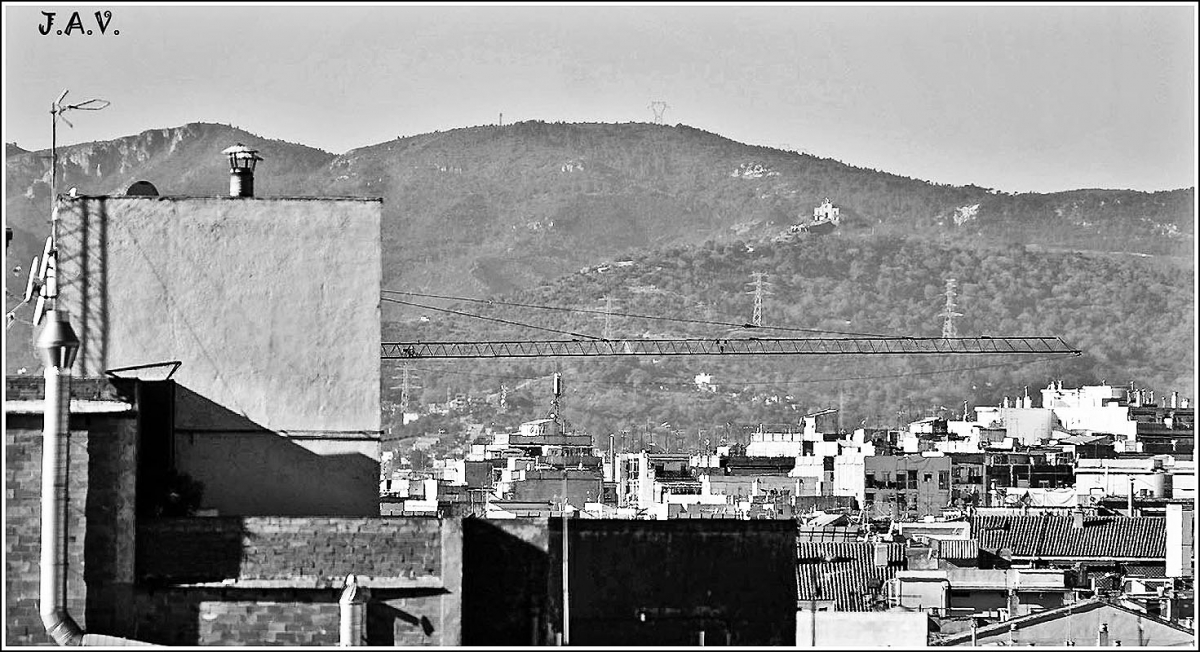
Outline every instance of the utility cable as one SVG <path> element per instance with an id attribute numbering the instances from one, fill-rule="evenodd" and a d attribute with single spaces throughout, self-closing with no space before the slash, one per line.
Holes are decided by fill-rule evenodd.
<path id="1" fill-rule="evenodd" d="M 479 315 L 411 302 L 401 300 L 388 297 L 381 297 L 381 300 L 399 304 L 453 314 L 466 317 L 496 322 L 519 327 L 541 330 L 574 337 L 602 341 L 601 337 L 545 327 L 497 318 Z"/>
<path id="2" fill-rule="evenodd" d="M 618 317 L 665 321 L 737 328 L 743 328 L 749 330 L 770 330 L 838 335 L 887 338 L 895 336 L 867 333 L 780 326 L 756 326 L 750 323 L 728 322 L 634 314 L 591 309 L 548 306 L 512 302 L 401 291 L 383 289 L 381 292 L 426 298 L 449 300 L 544 310 L 607 315 Z"/>

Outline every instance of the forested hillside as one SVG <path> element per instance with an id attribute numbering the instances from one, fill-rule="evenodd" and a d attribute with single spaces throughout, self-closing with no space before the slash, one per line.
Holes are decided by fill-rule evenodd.
<path id="1" fill-rule="evenodd" d="M 562 331 L 602 336 L 606 310 L 612 338 L 836 336 L 840 333 L 925 336 L 941 335 L 946 278 L 956 280 L 959 336 L 1057 336 L 1085 352 L 1082 357 L 998 356 L 954 356 L 883 358 L 856 356 L 813 357 L 569 358 L 557 362 L 567 382 L 567 415 L 595 436 L 622 430 L 722 430 L 729 424 L 793 422 L 804 412 L 843 405 L 843 426 L 888 425 L 933 413 L 961 413 L 964 400 L 970 405 L 993 404 L 1028 390 L 1033 396 L 1053 378 L 1072 386 L 1103 381 L 1193 395 L 1194 270 L 1172 266 L 1157 268 L 1140 259 L 1029 251 L 1020 246 L 966 249 L 912 238 L 831 236 L 792 243 L 759 244 L 706 242 L 702 246 L 661 250 L 581 271 L 541 287 L 497 297 L 492 305 L 392 294 L 401 300 L 494 318 L 487 321 L 427 308 L 420 319 L 385 324 L 384 339 L 412 341 L 564 338 Z M 497 395 L 506 384 L 512 422 L 540 416 L 549 402 L 549 381 L 533 382 L 516 391 L 522 380 L 546 377 L 555 370 L 555 361 L 476 361 L 471 364 L 415 360 L 409 373 L 421 376 L 426 401 L 445 401 L 446 392 Z M 737 329 L 704 322 L 749 323 L 754 299 L 748 293 L 752 272 L 766 272 L 771 293 L 763 303 L 763 325 L 795 330 Z M 718 392 L 699 392 L 693 378 L 700 373 L 710 374 Z M 385 386 L 394 386 L 401 363 L 385 363 Z M 592 312 L 538 309 L 528 306 L 586 309 Z M 527 324 L 540 329 L 516 327 L 497 320 Z M 392 401 L 399 400 L 395 389 L 385 392 Z"/>
<path id="2" fill-rule="evenodd" d="M 990 401 L 1059 374 L 1070 382 L 1132 380 L 1181 389 L 1191 376 L 1191 312 L 1178 306 L 1192 297 L 1195 188 L 1149 193 L 1122 189 L 1014 195 L 978 187 L 937 184 L 789 151 L 747 145 L 684 125 L 525 122 L 408 136 L 337 155 L 294 143 L 268 139 L 225 125 L 200 123 L 61 148 L 60 190 L 86 195 L 121 194 L 135 180 L 150 180 L 166 195 L 224 195 L 229 172 L 220 151 L 238 141 L 257 148 L 263 157 L 254 182 L 259 196 L 382 196 L 383 287 L 389 290 L 600 309 L 605 294 L 625 313 L 750 321 L 751 302 L 745 291 L 752 271 L 766 272 L 773 287 L 763 315 L 768 324 L 850 331 L 937 335 L 945 278 L 958 278 L 962 334 L 1059 334 L 1090 354 L 1065 366 L 990 367 L 971 376 L 900 374 L 988 362 L 976 360 L 744 360 L 584 361 L 572 380 L 594 402 L 588 428 L 602 431 L 637 414 L 666 415 L 685 396 L 696 424 L 717 419 L 765 420 L 790 416 L 789 394 L 800 411 L 842 400 L 879 420 L 964 399 Z M 6 256 L 6 309 L 16 306 L 31 257 L 41 252 L 49 213 L 49 152 L 6 147 L 6 219 L 15 236 Z M 772 245 L 771 239 L 811 214 L 826 196 L 841 209 L 841 224 L 833 236 Z M 37 373 L 27 306 L 6 334 L 6 373 Z M 448 324 L 445 314 L 431 313 L 430 323 L 413 322 L 402 329 L 427 339 L 497 335 L 499 323 Z M 620 336 L 685 334 L 682 324 L 628 318 L 609 320 Z M 654 389 L 691 379 L 704 370 L 726 391 L 703 397 Z M 421 312 L 410 305 L 384 302 L 384 321 L 412 320 Z M 442 394 L 460 378 L 434 371 L 421 380 Z M 600 334 L 604 320 L 588 313 L 564 325 Z M 766 397 L 756 404 L 727 394 L 733 388 L 750 388 Z M 502 378 L 461 382 L 498 392 Z M 835 386 L 817 379 L 863 377 Z M 1114 257 L 1072 255 L 1071 251 L 1110 252 Z M 395 380 L 384 384 L 388 400 L 396 400 Z M 521 319 L 563 318 L 547 313 Z M 549 334 L 525 330 L 524 338 Z"/>

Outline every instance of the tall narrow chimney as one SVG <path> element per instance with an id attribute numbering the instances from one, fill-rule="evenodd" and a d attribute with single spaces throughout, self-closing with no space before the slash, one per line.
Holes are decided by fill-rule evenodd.
<path id="1" fill-rule="evenodd" d="M 1129 481 L 1129 490 L 1127 502 L 1127 509 L 1128 513 L 1127 516 L 1131 517 L 1135 516 L 1134 509 L 1135 480 L 1131 477 Z"/>
<path id="2" fill-rule="evenodd" d="M 263 160 L 256 152 L 258 151 L 239 143 L 226 149 L 221 153 L 227 156 L 230 166 L 230 197 L 254 197 L 254 170 L 257 162 Z"/>

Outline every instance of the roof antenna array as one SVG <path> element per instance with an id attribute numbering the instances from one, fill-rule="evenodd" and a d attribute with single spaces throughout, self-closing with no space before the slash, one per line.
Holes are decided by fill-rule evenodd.
<path id="1" fill-rule="evenodd" d="M 111 104 L 107 100 L 91 99 L 74 104 L 63 103 L 70 90 L 64 90 L 60 96 L 52 105 L 50 112 L 52 116 L 51 181 L 51 233 L 46 245 L 39 273 L 41 289 L 33 320 L 35 326 L 40 323 L 47 309 L 53 310 L 57 309 L 58 286 L 57 279 L 58 259 L 58 229 L 59 225 L 57 193 L 57 125 L 60 120 L 72 129 L 74 125 L 62 115 L 70 110 L 102 110 Z M 34 283 L 31 277 L 29 288 Z"/>

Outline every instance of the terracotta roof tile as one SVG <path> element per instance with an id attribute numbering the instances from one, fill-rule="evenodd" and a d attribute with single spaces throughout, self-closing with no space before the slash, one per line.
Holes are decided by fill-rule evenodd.
<path id="1" fill-rule="evenodd" d="M 1166 559 L 1166 536 L 1165 519 L 1150 517 L 1085 517 L 1082 528 L 1075 527 L 1072 516 L 1039 515 L 1035 516 L 986 516 L 973 518 L 971 531 L 982 549 L 993 551 L 1010 548 L 1014 558 L 1064 558 L 1144 559 L 1151 560 Z"/>
<path id="2" fill-rule="evenodd" d="M 895 577 L 897 571 L 904 568 L 905 560 L 904 545 L 895 543 L 881 544 L 887 546 L 887 566 L 877 566 L 874 560 L 876 544 L 864 542 L 798 542 L 798 564 L 797 568 L 798 598 L 800 602 L 812 600 L 833 600 L 837 611 L 869 611 L 872 605 L 871 597 L 882 593 L 883 582 Z"/>

